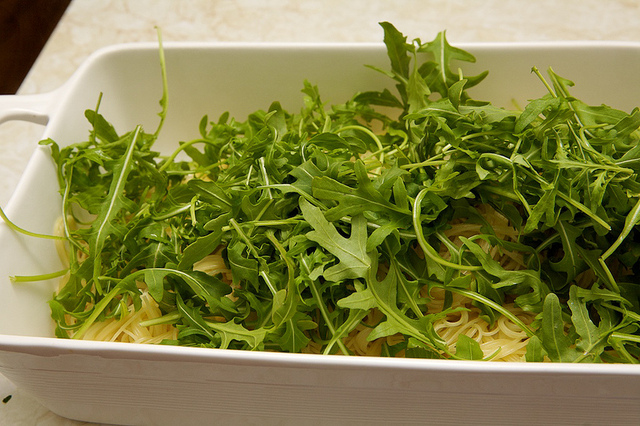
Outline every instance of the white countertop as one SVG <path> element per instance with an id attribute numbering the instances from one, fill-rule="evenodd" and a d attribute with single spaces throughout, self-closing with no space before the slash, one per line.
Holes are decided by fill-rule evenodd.
<path id="1" fill-rule="evenodd" d="M 157 40 L 155 26 L 161 27 L 164 41 L 339 42 L 382 42 L 382 31 L 377 22 L 389 21 L 410 38 L 431 39 L 441 30 L 445 30 L 450 43 L 482 41 L 539 41 L 586 40 L 640 41 L 640 3 L 635 0 L 483 0 L 330 0 L 312 1 L 290 0 L 181 0 L 73 0 L 70 6 L 20 89 L 19 94 L 43 93 L 53 90 L 65 82 L 88 55 L 100 47 L 117 43 Z M 10 122 L 0 125 L 0 205 L 6 204 L 42 132 L 42 126 L 19 122 Z M 8 403 L 0 403 L 0 425 L 38 425 L 55 426 L 83 424 L 55 416 L 0 375 L 0 399 L 12 394 Z"/>

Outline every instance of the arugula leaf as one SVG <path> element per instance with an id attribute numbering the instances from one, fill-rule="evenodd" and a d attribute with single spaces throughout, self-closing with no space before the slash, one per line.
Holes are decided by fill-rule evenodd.
<path id="1" fill-rule="evenodd" d="M 384 31 L 384 38 L 383 40 L 387 48 L 387 53 L 390 59 L 392 71 L 399 77 L 406 79 L 409 75 L 409 69 L 410 59 L 407 54 L 410 50 L 410 45 L 406 44 L 407 37 L 400 33 L 390 22 L 381 22 L 380 24 Z"/>
<path id="2" fill-rule="evenodd" d="M 100 211 L 92 226 L 92 234 L 89 240 L 89 250 L 92 254 L 92 258 L 94 266 L 94 281 L 100 290 L 100 284 L 98 278 L 101 267 L 101 253 L 104 247 L 106 239 L 112 234 L 124 235 L 122 229 L 118 227 L 114 219 L 121 209 L 134 209 L 132 202 L 125 197 L 123 192 L 127 177 L 133 168 L 133 154 L 140 131 L 140 126 L 134 132 L 126 137 L 130 139 L 127 150 L 120 160 L 115 164 L 108 197 L 103 203 Z"/>
<path id="3" fill-rule="evenodd" d="M 443 96 L 447 96 L 449 88 L 459 79 L 459 73 L 455 72 L 451 69 L 451 62 L 455 60 L 470 62 L 475 62 L 475 57 L 470 53 L 458 48 L 451 46 L 446 39 L 446 32 L 439 32 L 433 41 L 423 44 L 418 48 L 418 52 L 431 52 L 437 65 L 437 79 L 433 86 L 437 85 L 439 91 Z M 475 85 L 487 76 L 487 72 L 484 72 L 474 77 L 467 76 L 467 88 Z"/>
<path id="4" fill-rule="evenodd" d="M 422 321 L 413 319 L 406 316 L 397 306 L 397 275 L 394 270 L 394 265 L 392 264 L 385 278 L 380 282 L 377 277 L 377 268 L 371 268 L 366 280 L 367 288 L 370 292 L 378 309 L 385 314 L 387 320 L 380 323 L 370 334 L 368 339 L 372 340 L 376 338 L 389 336 L 398 333 L 410 336 L 422 342 L 430 347 L 444 350 L 443 343 L 440 337 L 434 332 L 429 318 L 423 316 Z"/>
<path id="5" fill-rule="evenodd" d="M 310 338 L 303 332 L 306 330 L 311 330 L 316 328 L 317 324 L 311 320 L 309 316 L 301 312 L 296 312 L 293 317 L 284 322 L 284 332 L 276 341 L 283 350 L 294 353 L 299 352 L 309 344 Z"/>
<path id="6" fill-rule="evenodd" d="M 562 317 L 562 311 L 558 297 L 553 292 L 546 296 L 544 303 L 543 318 L 541 328 L 541 336 L 542 345 L 549 357 L 552 361 L 567 362 L 572 362 L 579 356 L 572 347 L 573 342 L 570 336 L 565 333 L 565 324 Z"/>
<path id="7" fill-rule="evenodd" d="M 321 211 L 301 197 L 300 202 L 300 208 L 305 219 L 314 229 L 306 234 L 307 238 L 319 244 L 338 259 L 339 263 L 323 271 L 324 278 L 331 281 L 340 281 L 346 279 L 363 278 L 368 274 L 372 264 L 371 256 L 366 251 L 367 234 L 366 229 L 366 220 L 360 215 L 353 217 L 351 235 L 348 239 L 341 236 L 333 225 L 327 221 Z"/>
<path id="8" fill-rule="evenodd" d="M 206 322 L 206 325 L 217 333 L 221 339 L 220 348 L 229 348 L 232 340 L 240 341 L 248 343 L 251 349 L 260 349 L 267 333 L 266 329 L 249 330 L 239 324 L 233 322 L 219 323 Z"/>
<path id="9" fill-rule="evenodd" d="M 93 128 L 92 134 L 92 138 L 96 138 L 106 143 L 114 142 L 118 140 L 119 138 L 118 134 L 115 129 L 104 117 L 96 111 L 90 110 L 85 110 L 85 116 L 91 124 Z"/>
<path id="10" fill-rule="evenodd" d="M 480 309 L 480 318 L 491 325 L 502 315 L 529 337 L 524 360 L 531 362 L 638 362 L 640 355 L 640 288 L 634 278 L 640 268 L 640 201 L 640 109 L 627 113 L 605 105 L 588 105 L 570 94 L 573 82 L 549 69 L 546 78 L 534 66 L 532 70 L 548 93 L 528 102 L 521 111 L 499 108 L 467 93 L 488 74 L 466 75 L 463 67 L 476 60 L 470 53 L 450 45 L 443 31 L 430 41 L 410 40 L 389 22 L 381 22 L 390 69 L 371 68 L 389 77 L 395 88 L 370 87 L 339 104 L 324 103 L 319 88 L 306 80 L 301 90 L 302 109 L 287 112 L 278 100 L 242 119 L 224 113 L 211 122 L 206 114 L 199 122 L 199 138 L 180 143 L 167 157 L 151 150 L 167 114 L 167 80 L 162 47 L 160 58 L 163 82 L 159 128 L 151 135 L 138 127 L 121 137 L 97 108 L 84 113 L 91 127 L 87 140 L 69 145 L 45 139 L 55 162 L 63 203 L 64 240 L 68 243 L 69 278 L 49 303 L 58 337 L 81 338 L 95 322 L 126 316 L 130 308 L 140 309 L 142 291 L 148 291 L 162 314 L 140 325 L 173 324 L 178 337 L 165 343 L 219 348 L 353 354 L 350 342 L 366 320 L 370 340 L 383 339 L 379 355 L 480 360 L 499 358 L 498 352 L 484 358 L 481 345 L 463 334 L 451 349 L 435 331 L 434 323 L 459 310 Z M 212 255 L 232 273 L 213 276 L 193 268 Z M 443 310 L 434 312 L 428 294 L 431 288 L 444 289 Z M 509 301 L 533 319 L 530 324 L 505 305 Z M 42 279 L 62 274 L 57 272 L 17 280 Z M 463 298 L 464 305 L 453 306 L 455 298 Z"/>
<path id="11" fill-rule="evenodd" d="M 478 342 L 467 336 L 463 334 L 458 337 L 456 345 L 456 357 L 460 359 L 471 360 L 482 360 L 484 356 L 482 351 Z"/>
<path id="12" fill-rule="evenodd" d="M 357 188 L 353 188 L 336 181 L 336 180 L 325 177 L 313 179 L 312 183 L 313 195 L 321 200 L 335 200 L 340 204 L 326 212 L 327 220 L 334 220 L 345 215 L 355 216 L 366 211 L 378 211 L 386 213 L 392 217 L 396 217 L 404 215 L 408 218 L 410 213 L 409 209 L 402 209 L 398 206 L 388 201 L 374 186 L 370 179 L 368 178 L 362 161 L 357 160 L 354 166 L 358 183 Z"/>
<path id="13" fill-rule="evenodd" d="M 537 336 L 532 336 L 529 340 L 527 346 L 527 350 L 525 356 L 525 360 L 528 362 L 543 362 L 546 352 L 543 348 L 541 341 Z"/>
<path id="14" fill-rule="evenodd" d="M 557 262 L 551 262 L 550 265 L 553 270 L 566 273 L 566 284 L 572 282 L 577 275 L 585 270 L 585 264 L 584 259 L 580 256 L 580 252 L 576 249 L 577 239 L 581 236 L 582 230 L 572 225 L 565 221 L 560 220 L 555 227 L 562 242 L 562 251 L 563 255 L 561 260 Z"/>
<path id="15" fill-rule="evenodd" d="M 190 326 L 187 332 L 191 335 L 194 333 L 200 334 L 214 341 L 215 338 L 210 328 L 206 323 L 198 309 L 194 307 L 187 306 L 179 295 L 178 295 L 176 299 L 178 311 L 180 312 L 182 320 L 184 321 Z"/>
<path id="16" fill-rule="evenodd" d="M 581 303 L 577 296 L 576 287 L 572 287 L 570 291 L 570 298 L 567 303 L 572 312 L 571 320 L 580 338 L 576 344 L 577 349 L 581 349 L 584 353 L 597 358 L 604 349 L 606 341 L 606 339 L 600 337 L 599 329 L 590 318 L 585 304 Z M 606 324 L 603 322 L 603 326 Z"/>

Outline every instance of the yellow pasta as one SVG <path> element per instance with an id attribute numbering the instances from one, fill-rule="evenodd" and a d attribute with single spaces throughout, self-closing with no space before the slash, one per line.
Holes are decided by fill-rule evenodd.
<path id="1" fill-rule="evenodd" d="M 451 308 L 463 308 L 434 322 L 434 329 L 446 344 L 449 352 L 454 354 L 459 336 L 463 334 L 477 341 L 485 356 L 495 361 L 523 361 L 529 336 L 506 317 L 501 316 L 491 325 L 481 317 L 481 310 L 469 299 L 453 293 Z M 131 304 L 125 314 L 105 321 L 93 323 L 81 338 L 87 340 L 154 344 L 177 339 L 178 329 L 170 324 L 155 325 L 144 327 L 140 323 L 161 317 L 162 313 L 157 304 L 146 290 L 145 284 L 140 282 L 142 307 L 137 312 Z M 352 332 L 343 338 L 344 345 L 353 354 L 361 356 L 381 356 L 384 345 L 393 346 L 405 340 L 403 335 L 390 336 L 369 341 L 369 336 L 374 327 L 384 319 L 384 315 L 374 308 Z M 232 277 L 222 255 L 222 248 L 218 248 L 215 252 L 195 264 L 193 269 L 218 277 L 231 285 Z M 493 229 L 497 236 L 502 239 L 517 238 L 516 232 L 508 223 L 506 219 L 488 206 L 481 206 L 479 210 Z M 515 269 L 523 267 L 522 258 L 518 253 L 511 253 L 489 245 L 485 240 L 479 240 L 479 244 L 506 268 Z M 461 246 L 460 236 L 471 237 L 480 233 L 481 226 L 473 223 L 454 223 L 445 234 L 455 245 Z M 445 291 L 441 288 L 424 288 L 421 296 L 430 300 L 426 307 L 428 313 L 439 313 L 443 311 Z M 533 321 L 533 315 L 510 304 L 503 306 L 528 325 Z M 311 340 L 308 346 L 301 351 L 304 353 L 321 353 L 322 345 Z M 68 265 L 68 250 L 60 244 L 58 250 L 62 260 Z M 63 234 L 63 225 L 61 219 L 57 224 L 56 233 Z M 450 253 L 444 249 L 440 254 L 444 258 L 450 257 Z M 405 351 L 401 350 L 395 356 L 405 356 Z M 381 265 L 381 273 L 386 273 L 386 267 Z M 227 297 L 234 299 L 233 292 Z M 69 317 L 69 323 L 73 323 L 73 319 Z"/>

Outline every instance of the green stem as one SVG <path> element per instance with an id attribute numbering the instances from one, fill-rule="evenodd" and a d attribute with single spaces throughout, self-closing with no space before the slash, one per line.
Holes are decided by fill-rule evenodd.
<path id="1" fill-rule="evenodd" d="M 168 93 L 168 82 L 166 70 L 166 64 L 160 28 L 156 26 L 159 48 L 159 58 L 161 71 L 162 85 L 163 90 L 162 95 L 160 102 L 162 109 L 158 115 L 160 116 L 160 121 L 156 130 L 154 134 L 154 140 L 157 138 L 164 124 L 167 112 L 167 108 L 168 102 L 167 103 Z"/>
<path id="2" fill-rule="evenodd" d="M 53 235 L 43 234 L 32 232 L 20 227 L 14 223 L 7 217 L 2 208 L 0 208 L 0 217 L 2 218 L 9 228 L 19 233 L 32 237 L 47 239 L 60 240 L 66 240 L 66 237 Z"/>
<path id="3" fill-rule="evenodd" d="M 638 198 L 637 202 L 626 218 L 624 227 L 617 239 L 601 257 L 603 261 L 607 259 L 622 243 L 635 226 L 640 220 L 640 198 Z"/>
<path id="4" fill-rule="evenodd" d="M 162 317 L 155 318 L 140 322 L 139 325 L 142 327 L 149 327 L 157 325 L 172 324 L 177 322 L 181 318 L 181 314 L 177 313 L 172 313 L 161 316 Z"/>
<path id="5" fill-rule="evenodd" d="M 335 131 L 335 134 L 345 130 L 359 130 L 369 135 L 373 139 L 377 146 L 380 152 L 380 157 L 379 159 L 381 164 L 384 164 L 384 148 L 380 140 L 376 134 L 366 127 L 362 126 L 354 125 L 347 125 Z"/>
<path id="6" fill-rule="evenodd" d="M 434 261 L 443 266 L 457 270 L 472 271 L 478 271 L 484 269 L 480 266 L 463 265 L 450 262 L 442 258 L 427 242 L 424 236 L 421 221 L 421 203 L 428 191 L 428 189 L 424 187 L 415 198 L 413 212 L 412 216 L 414 231 L 416 234 L 416 238 L 425 255 Z"/>
<path id="7" fill-rule="evenodd" d="M 314 299 L 316 300 L 317 307 L 321 314 L 329 331 L 337 344 L 344 355 L 349 355 L 349 351 L 344 344 L 341 339 L 342 336 L 336 336 L 336 331 L 334 326 L 330 319 L 326 306 L 317 287 L 317 283 L 310 279 L 306 279 L 309 289 L 310 289 Z M 300 262 L 304 269 L 306 274 L 306 278 L 307 278 L 311 272 L 307 263 L 304 258 L 300 257 Z M 325 352 L 330 351 L 329 345 L 325 350 Z"/>
<path id="8" fill-rule="evenodd" d="M 269 289 L 274 297 L 277 292 L 275 286 L 271 281 L 269 277 L 266 272 L 267 266 L 265 260 L 260 256 L 258 252 L 249 238 L 240 227 L 235 219 L 230 219 L 229 222 L 238 235 L 244 242 L 251 253 L 254 257 L 259 263 L 261 267 L 259 269 L 259 274 L 264 280 Z"/>
<path id="9" fill-rule="evenodd" d="M 202 143 L 209 144 L 212 142 L 205 139 L 195 139 L 188 142 L 182 143 L 161 165 L 158 170 L 160 172 L 164 172 L 173 162 L 179 153 L 185 149 L 197 143 Z"/>
<path id="10" fill-rule="evenodd" d="M 633 320 L 635 321 L 639 321 L 640 323 L 640 314 L 638 314 L 634 312 L 611 304 L 603 301 L 602 306 L 607 308 L 621 313 L 627 316 Z"/>
<path id="11" fill-rule="evenodd" d="M 95 321 L 113 299 L 116 296 L 123 290 L 120 287 L 116 286 L 106 294 L 94 307 L 89 317 L 84 321 L 82 325 L 73 336 L 73 339 L 81 339 L 89 328 Z"/>
<path id="12" fill-rule="evenodd" d="M 538 77 L 542 82 L 549 92 L 554 98 L 557 97 L 556 93 L 539 71 L 537 67 L 533 66 L 531 71 L 538 76 Z"/>
<path id="13" fill-rule="evenodd" d="M 11 276 L 10 281 L 14 283 L 25 282 L 43 281 L 47 280 L 61 277 L 65 275 L 70 269 L 66 268 L 65 269 L 58 271 L 50 273 L 33 275 L 25 276 Z"/>

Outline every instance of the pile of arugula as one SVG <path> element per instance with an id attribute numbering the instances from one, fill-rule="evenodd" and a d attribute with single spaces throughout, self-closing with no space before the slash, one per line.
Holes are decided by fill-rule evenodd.
<path id="1" fill-rule="evenodd" d="M 450 312 L 451 293 L 470 297 L 489 323 L 506 314 L 530 336 L 526 361 L 639 363 L 640 353 L 639 261 L 640 181 L 639 110 L 630 114 L 605 106 L 588 106 L 568 93 L 572 83 L 549 70 L 550 84 L 534 69 L 549 93 L 514 112 L 471 99 L 465 90 L 481 82 L 487 73 L 471 77 L 451 68 L 452 61 L 474 62 L 474 56 L 447 43 L 444 32 L 428 43 L 408 39 L 389 23 L 381 23 L 392 69 L 383 72 L 395 81 L 397 93 L 387 90 L 358 93 L 346 103 L 328 107 L 321 100 L 317 86 L 304 82 L 304 105 L 299 113 L 285 112 L 277 102 L 239 122 L 225 114 L 214 122 L 202 118 L 199 139 L 180 144 L 173 156 L 163 157 L 152 149 L 156 136 L 139 128 L 121 136 L 97 110 L 85 112 L 93 128 L 88 141 L 62 148 L 46 139 L 57 165 L 65 216 L 81 210 L 90 214 L 75 218 L 80 228 L 65 227 L 71 252 L 70 279 L 50 303 L 57 336 L 79 338 L 93 322 L 126 314 L 128 304 L 141 305 L 137 282 L 144 282 L 165 315 L 144 325 L 171 323 L 179 329 L 178 340 L 165 343 L 220 348 L 298 352 L 314 340 L 325 354 L 349 353 L 342 340 L 374 308 L 384 314 L 368 339 L 403 334 L 402 343 L 383 345 L 383 355 L 433 358 L 484 359 L 478 343 L 462 337 L 453 352 L 434 331 L 433 322 Z M 234 290 L 220 278 L 193 270 L 193 265 L 220 247 L 232 273 Z M 502 213 L 519 232 L 519 241 L 502 241 L 477 209 L 483 203 Z M 506 271 L 479 246 L 480 239 L 501 250 L 521 252 L 528 268 Z M 482 224 L 482 233 L 456 246 L 443 234 L 455 219 Z M 446 289 L 443 312 L 427 312 L 424 286 Z M 533 324 L 525 325 L 502 306 L 509 301 L 537 315 Z M 593 277 L 586 286 L 575 284 L 585 273 Z M 179 152 L 189 155 L 190 161 L 176 161 Z M 446 261 L 440 254 L 444 247 L 450 254 Z M 392 109 L 397 117 L 379 111 Z"/>

